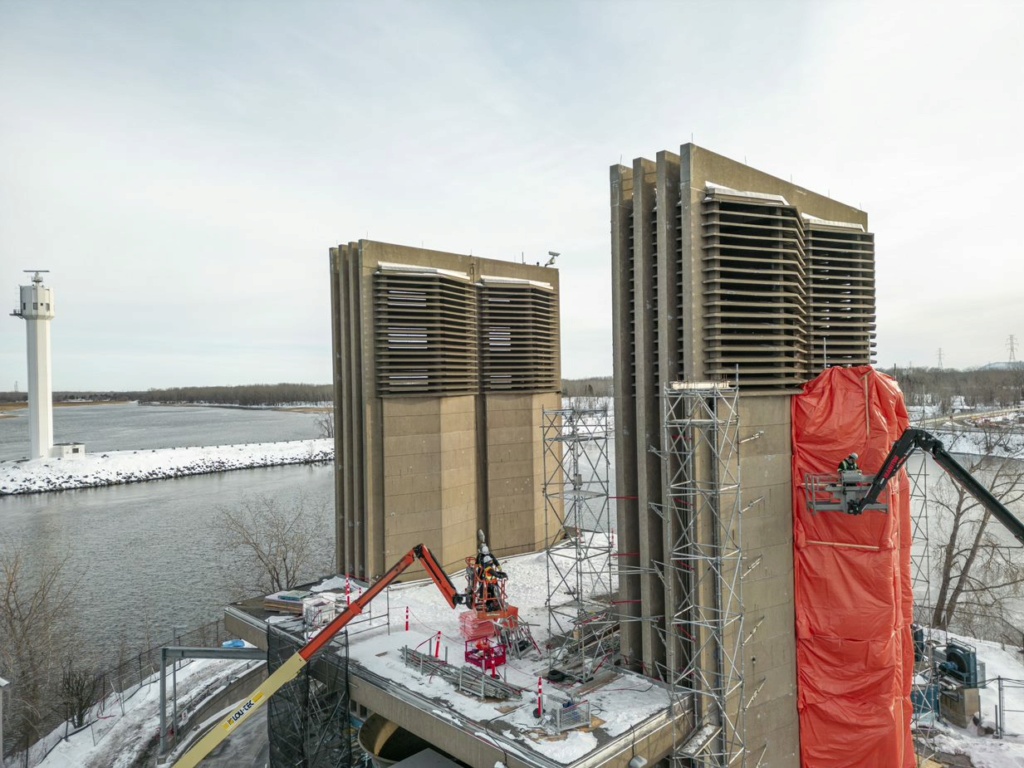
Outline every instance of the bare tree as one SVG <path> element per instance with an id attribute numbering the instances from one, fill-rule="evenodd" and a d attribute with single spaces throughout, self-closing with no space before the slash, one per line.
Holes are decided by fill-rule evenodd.
<path id="1" fill-rule="evenodd" d="M 332 568 L 334 547 L 328 524 L 330 507 L 327 501 L 314 500 L 301 493 L 285 505 L 266 495 L 246 496 L 237 508 L 218 507 L 213 527 L 214 534 L 226 550 L 234 555 L 229 567 L 225 568 L 225 580 L 238 598 L 259 594 L 268 594 L 299 585 L 330 572 Z"/>
<path id="2" fill-rule="evenodd" d="M 62 708 L 61 713 L 64 719 L 71 722 L 74 728 L 81 728 L 86 723 L 86 717 L 91 706 L 95 703 L 99 687 L 99 678 L 93 670 L 79 668 L 74 658 L 67 656 L 62 667 L 60 683 L 60 700 Z"/>
<path id="3" fill-rule="evenodd" d="M 933 530 L 939 532 L 940 542 L 936 547 L 936 568 L 939 581 L 932 613 L 932 626 L 947 628 L 954 623 L 964 631 L 976 631 L 990 619 L 1003 617 L 1008 602 L 1018 598 L 1024 589 L 1024 568 L 1019 547 L 999 524 L 991 525 L 991 514 L 958 484 L 944 474 L 929 492 L 930 516 Z M 953 439 L 949 450 L 954 452 L 968 440 L 975 444 L 972 450 L 983 450 L 987 455 L 962 455 L 959 460 L 967 471 L 978 478 L 1003 505 L 1011 508 L 1024 498 L 1024 464 L 1019 433 L 1015 430 L 989 426 L 983 429 L 962 432 Z"/>
<path id="4" fill-rule="evenodd" d="M 315 423 L 319 433 L 322 438 L 333 438 L 335 435 L 334 410 L 331 408 L 316 415 Z"/>
<path id="5" fill-rule="evenodd" d="M 60 722 L 54 706 L 58 702 L 61 669 L 60 656 L 54 649 L 70 647 L 73 637 L 73 583 L 67 572 L 71 553 L 49 554 L 29 553 L 26 544 L 0 540 L 0 675 L 11 680 L 11 697 L 4 711 L 4 737 L 14 751 L 23 751 Z"/>

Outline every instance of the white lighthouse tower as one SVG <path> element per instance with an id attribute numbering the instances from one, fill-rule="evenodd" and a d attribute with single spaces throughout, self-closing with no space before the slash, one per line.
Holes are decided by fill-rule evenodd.
<path id="1" fill-rule="evenodd" d="M 24 270 L 33 274 L 31 286 L 20 286 L 20 306 L 12 314 L 25 320 L 27 325 L 28 393 L 31 453 L 29 459 L 41 458 L 50 456 L 53 442 L 53 426 L 50 321 L 54 316 L 53 290 L 44 286 L 41 274 L 49 270 Z"/>

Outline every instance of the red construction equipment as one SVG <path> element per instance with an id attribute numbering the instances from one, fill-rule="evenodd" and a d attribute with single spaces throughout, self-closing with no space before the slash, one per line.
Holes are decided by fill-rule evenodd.
<path id="1" fill-rule="evenodd" d="M 465 661 L 480 668 L 483 672 L 489 672 L 492 677 L 498 678 L 497 668 L 507 663 L 507 649 L 504 644 L 492 641 L 488 638 L 481 638 L 475 641 L 465 640 Z"/>

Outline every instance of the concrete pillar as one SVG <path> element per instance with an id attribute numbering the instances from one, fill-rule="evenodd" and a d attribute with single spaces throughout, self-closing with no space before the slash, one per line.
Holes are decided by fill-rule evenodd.
<path id="1" fill-rule="evenodd" d="M 28 394 L 30 438 L 30 459 L 49 457 L 53 443 L 52 387 L 50 331 L 49 321 L 54 317 L 53 291 L 43 285 L 41 273 L 47 270 L 34 271 L 31 286 L 20 286 L 20 305 L 12 314 L 27 321 Z"/>

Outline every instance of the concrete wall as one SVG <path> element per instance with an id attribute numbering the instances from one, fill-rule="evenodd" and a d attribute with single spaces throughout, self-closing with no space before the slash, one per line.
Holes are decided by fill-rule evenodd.
<path id="1" fill-rule="evenodd" d="M 695 191 L 703 196 L 706 182 L 712 182 L 739 190 L 780 195 L 784 196 L 789 204 L 797 207 L 800 211 L 823 219 L 858 223 L 867 228 L 868 220 L 866 212 L 825 195 L 818 193 L 693 144 L 686 144 L 679 150 L 683 167 L 682 178 L 689 183 L 691 193 Z M 699 203 L 699 198 L 690 198 Z"/>
<path id="2" fill-rule="evenodd" d="M 384 552 L 387 563 L 396 560 L 419 543 L 426 544 L 442 564 L 457 563 L 473 551 L 477 513 L 477 456 L 475 396 L 444 398 L 389 398 L 382 401 L 383 433 L 383 464 Z"/>
<path id="3" fill-rule="evenodd" d="M 544 495 L 544 445 L 540 438 L 543 411 L 559 409 L 561 405 L 559 393 L 500 395 L 486 395 L 487 485 L 489 515 L 486 529 L 489 541 L 496 551 L 511 554 L 537 550 L 544 547 L 546 510 Z M 548 532 L 557 530 L 557 521 L 551 519 Z"/>
<path id="4" fill-rule="evenodd" d="M 742 504 L 751 506 L 742 516 L 742 545 L 746 569 L 751 569 L 743 579 L 744 631 L 748 638 L 743 646 L 745 694 L 748 698 L 763 682 L 763 687 L 745 711 L 746 734 L 744 739 L 749 756 L 756 760 L 763 754 L 763 766 L 799 766 L 799 739 L 796 688 L 796 659 L 793 567 L 790 396 L 740 397 L 740 407 L 741 464 Z"/>

